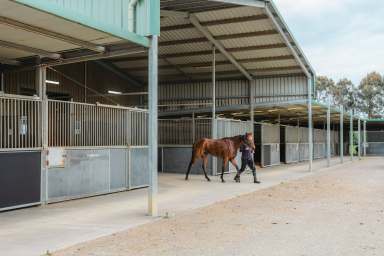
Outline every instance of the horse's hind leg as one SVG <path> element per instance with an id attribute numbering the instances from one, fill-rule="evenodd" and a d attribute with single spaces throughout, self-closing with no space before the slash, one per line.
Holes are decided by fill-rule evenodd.
<path id="1" fill-rule="evenodd" d="M 207 164 L 208 160 L 208 158 L 206 154 L 205 154 L 203 158 L 203 161 L 202 166 L 205 177 L 207 180 L 208 181 L 210 182 L 210 179 L 207 174 L 206 169 Z"/>
<path id="2" fill-rule="evenodd" d="M 193 149 L 191 160 L 188 166 L 188 167 L 186 175 L 185 180 L 188 180 L 192 165 L 195 163 L 197 156 L 196 158 L 195 152 Z"/>
<path id="3" fill-rule="evenodd" d="M 224 158 L 226 159 L 223 159 L 222 171 L 221 175 L 221 179 L 222 183 L 225 183 L 224 177 L 224 173 L 226 168 L 228 164 L 228 159 Z"/>

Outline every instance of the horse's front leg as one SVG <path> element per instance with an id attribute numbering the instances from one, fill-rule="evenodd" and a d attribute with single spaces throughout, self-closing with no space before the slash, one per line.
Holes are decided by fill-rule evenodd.
<path id="1" fill-rule="evenodd" d="M 226 168 L 228 164 L 228 158 L 224 158 L 223 161 L 222 168 L 221 179 L 222 183 L 225 183 L 224 177 L 224 173 Z"/>
<path id="2" fill-rule="evenodd" d="M 234 176 L 234 180 L 237 182 L 240 182 L 240 177 L 241 173 L 239 168 L 237 164 L 237 162 L 235 158 L 234 158 L 230 160 L 232 164 L 235 168 L 237 172 L 235 178 Z"/>
<path id="3" fill-rule="evenodd" d="M 203 158 L 203 161 L 202 166 L 205 177 L 206 178 L 209 183 L 210 181 L 210 179 L 207 174 L 206 169 L 207 164 L 208 160 L 208 156 L 205 154 Z"/>

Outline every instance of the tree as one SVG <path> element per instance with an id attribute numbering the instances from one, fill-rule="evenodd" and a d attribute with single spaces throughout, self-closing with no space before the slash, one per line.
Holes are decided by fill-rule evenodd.
<path id="1" fill-rule="evenodd" d="M 384 82 L 383 78 L 379 73 L 375 72 L 371 72 L 365 77 L 360 81 L 359 89 L 361 93 L 362 103 L 362 107 L 363 111 L 367 113 L 369 118 L 380 116 L 383 116 L 384 96 Z"/>
<path id="2" fill-rule="evenodd" d="M 319 101 L 327 102 L 329 96 L 332 98 L 335 87 L 335 82 L 331 79 L 326 76 L 318 76 L 316 79 L 316 96 Z"/>

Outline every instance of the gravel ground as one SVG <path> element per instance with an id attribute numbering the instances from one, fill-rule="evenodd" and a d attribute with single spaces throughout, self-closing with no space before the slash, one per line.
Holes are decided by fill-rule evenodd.
<path id="1" fill-rule="evenodd" d="M 384 158 L 372 158 L 342 166 L 330 168 L 303 179 L 287 183 L 219 203 L 170 218 L 165 218 L 158 221 L 106 237 L 77 245 L 52 254 L 56 256 L 83 255 L 101 256 L 140 255 L 180 255 L 185 256 L 194 255 L 248 255 L 289 256 L 346 255 L 350 256 L 375 255 L 384 255 Z"/>

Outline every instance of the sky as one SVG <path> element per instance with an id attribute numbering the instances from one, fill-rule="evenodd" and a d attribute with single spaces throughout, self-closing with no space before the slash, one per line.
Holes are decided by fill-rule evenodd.
<path id="1" fill-rule="evenodd" d="M 337 80 L 341 78 L 348 78 L 358 85 L 362 77 L 372 71 L 376 71 L 384 75 L 384 0 L 274 0 L 278 8 L 293 34 L 314 68 L 317 75 L 325 75 Z"/>

